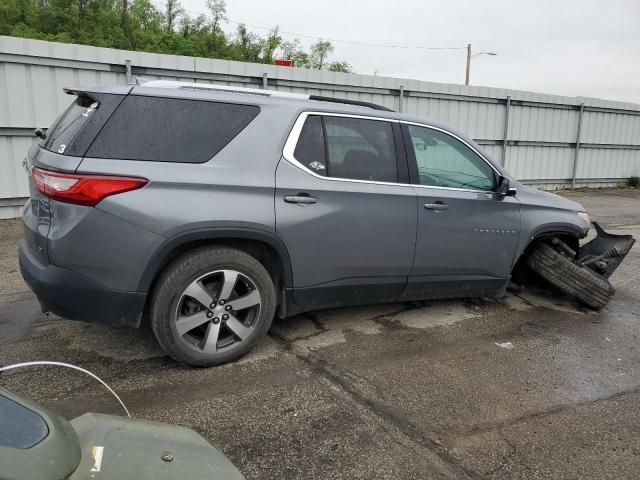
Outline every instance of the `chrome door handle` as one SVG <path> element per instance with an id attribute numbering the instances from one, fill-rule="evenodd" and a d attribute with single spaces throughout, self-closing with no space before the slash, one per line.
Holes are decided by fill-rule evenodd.
<path id="1" fill-rule="evenodd" d="M 284 197 L 284 201 L 288 203 L 301 204 L 307 205 L 309 204 L 313 204 L 317 203 L 317 199 L 313 197 L 305 195 L 289 195 Z"/>
<path id="2" fill-rule="evenodd" d="M 442 211 L 448 209 L 448 205 L 441 202 L 437 202 L 435 203 L 430 203 L 424 204 L 424 208 L 430 210 Z"/>

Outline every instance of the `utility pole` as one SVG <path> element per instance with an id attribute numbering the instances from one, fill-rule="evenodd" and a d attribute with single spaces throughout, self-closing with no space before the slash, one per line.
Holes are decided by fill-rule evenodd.
<path id="1" fill-rule="evenodd" d="M 467 46 L 467 53 L 466 70 L 465 85 L 469 85 L 470 78 L 470 74 L 471 54 L 471 46 L 470 42 Z"/>
<path id="2" fill-rule="evenodd" d="M 467 49 L 466 74 L 465 79 L 465 85 L 469 86 L 470 78 L 470 72 L 471 60 L 476 57 L 480 55 L 486 55 L 495 56 L 498 54 L 493 51 L 480 52 L 472 54 L 471 48 L 471 44 L 467 44 Z"/>

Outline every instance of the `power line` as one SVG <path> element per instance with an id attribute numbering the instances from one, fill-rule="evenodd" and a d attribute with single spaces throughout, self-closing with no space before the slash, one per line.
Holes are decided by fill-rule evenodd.
<path id="1" fill-rule="evenodd" d="M 279 33 L 299 38 L 305 38 L 321 40 L 326 40 L 335 43 L 375 48 L 411 49 L 434 50 L 463 50 L 467 48 L 466 46 L 462 47 L 438 47 L 419 45 L 380 44 L 345 40 L 323 37 L 325 36 L 320 36 L 279 30 Z M 237 25 L 244 25 L 256 29 L 268 31 L 272 31 L 274 27 L 268 27 L 251 24 L 244 22 L 240 22 L 227 18 L 227 22 Z M 197 15 L 202 15 L 202 13 L 186 9 L 183 10 L 186 12 Z M 166 6 L 155 2 L 150 2 L 159 7 L 163 8 Z"/>

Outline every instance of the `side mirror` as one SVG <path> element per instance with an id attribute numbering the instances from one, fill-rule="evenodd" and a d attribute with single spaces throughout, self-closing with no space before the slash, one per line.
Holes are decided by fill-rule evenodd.
<path id="1" fill-rule="evenodd" d="M 515 196 L 517 192 L 516 188 L 510 184 L 510 182 L 508 178 L 504 176 L 500 175 L 495 189 L 495 193 L 501 196 Z"/>

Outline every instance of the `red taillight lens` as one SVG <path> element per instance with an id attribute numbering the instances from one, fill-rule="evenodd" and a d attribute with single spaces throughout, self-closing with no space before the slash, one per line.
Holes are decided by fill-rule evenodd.
<path id="1" fill-rule="evenodd" d="M 89 206 L 95 206 L 103 199 L 108 196 L 141 188 L 148 183 L 147 179 L 141 178 L 60 173 L 32 167 L 32 175 L 36 188 L 43 194 L 53 199 L 65 202 Z"/>

